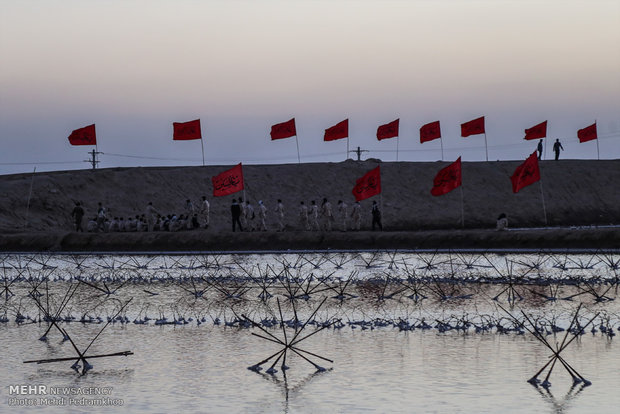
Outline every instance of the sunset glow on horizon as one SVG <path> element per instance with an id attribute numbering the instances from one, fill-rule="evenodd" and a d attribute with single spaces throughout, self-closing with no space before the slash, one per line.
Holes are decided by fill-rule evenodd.
<path id="1" fill-rule="evenodd" d="M 441 119 L 445 160 L 484 161 L 484 144 L 480 138 L 460 138 L 459 124 L 482 115 L 486 117 L 490 159 L 523 159 L 535 149 L 531 142 L 523 141 L 523 130 L 548 119 L 548 139 L 560 138 L 564 144 L 563 158 L 597 158 L 595 143 L 578 144 L 575 131 L 597 121 L 601 158 L 620 158 L 620 3 L 616 1 L 312 1 L 122 1 L 88 2 L 65 0 L 57 2 L 31 1 L 0 1 L 0 131 L 3 147 L 0 163 L 0 173 L 29 172 L 37 162 L 72 162 L 38 167 L 43 170 L 84 168 L 85 147 L 71 147 L 66 138 L 72 130 L 96 122 L 99 148 L 103 153 L 140 156 L 144 159 L 101 156 L 101 167 L 201 164 L 199 144 L 172 142 L 172 122 L 201 118 L 206 160 L 211 164 L 297 162 L 294 141 L 269 142 L 269 126 L 295 116 L 302 162 L 343 161 L 345 143 L 322 143 L 323 130 L 344 119 L 350 118 L 350 145 L 370 150 L 369 156 L 394 161 L 396 142 L 375 140 L 376 127 L 400 117 L 399 160 L 432 161 L 440 159 L 439 142 L 420 144 L 418 130 L 425 123 Z"/>

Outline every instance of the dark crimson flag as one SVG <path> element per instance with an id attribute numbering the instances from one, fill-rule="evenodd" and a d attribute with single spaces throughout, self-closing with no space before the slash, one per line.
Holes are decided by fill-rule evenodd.
<path id="1" fill-rule="evenodd" d="M 235 193 L 244 189 L 244 184 L 242 168 L 242 164 L 240 162 L 238 165 L 217 175 L 212 177 L 213 191 L 213 196 L 224 196 Z"/>
<path id="2" fill-rule="evenodd" d="M 422 143 L 440 138 L 441 138 L 440 121 L 434 121 L 436 122 L 429 123 L 425 125 L 420 128 L 420 143 Z"/>
<path id="3" fill-rule="evenodd" d="M 377 139 L 379 140 L 397 137 L 399 133 L 399 118 L 389 123 L 379 126 L 377 132 Z"/>
<path id="4" fill-rule="evenodd" d="M 485 120 L 484 116 L 479 118 L 478 118 L 465 123 L 461 124 L 461 137 L 467 137 L 471 135 L 485 134 Z"/>
<path id="5" fill-rule="evenodd" d="M 346 120 L 342 121 L 335 125 L 325 130 L 324 141 L 331 141 L 349 137 L 348 136 L 348 129 L 349 123 L 347 118 Z"/>
<path id="6" fill-rule="evenodd" d="M 586 142 L 597 139 L 597 134 L 596 121 L 595 123 L 585 128 L 579 130 L 578 132 L 578 136 L 580 143 Z"/>
<path id="7" fill-rule="evenodd" d="M 360 201 L 381 193 L 381 183 L 380 168 L 378 165 L 376 168 L 368 172 L 362 177 L 356 180 L 356 184 L 352 191 L 352 192 L 355 197 L 356 201 Z"/>
<path id="8" fill-rule="evenodd" d="M 68 139 L 71 145 L 96 145 L 96 137 L 95 124 L 93 124 L 88 126 L 74 130 L 73 130 Z"/>
<path id="9" fill-rule="evenodd" d="M 535 150 L 515 171 L 511 177 L 513 192 L 516 193 L 523 188 L 540 180 L 540 174 L 537 155 Z"/>
<path id="10" fill-rule="evenodd" d="M 433 187 L 430 192 L 434 196 L 439 196 L 447 193 L 457 188 L 462 185 L 461 162 L 461 156 L 455 162 L 440 170 L 434 179 Z"/>
<path id="11" fill-rule="evenodd" d="M 524 139 L 527 140 L 539 139 L 544 138 L 546 137 L 547 129 L 547 121 L 545 121 L 532 127 L 528 129 L 525 129 L 525 135 Z"/>
<path id="12" fill-rule="evenodd" d="M 173 124 L 173 140 L 190 140 L 201 139 L 201 131 L 200 118 L 195 120 L 181 123 L 175 122 Z"/>
<path id="13" fill-rule="evenodd" d="M 295 117 L 290 120 L 282 123 L 276 124 L 271 127 L 271 139 L 273 140 L 287 138 L 298 135 L 296 134 Z"/>

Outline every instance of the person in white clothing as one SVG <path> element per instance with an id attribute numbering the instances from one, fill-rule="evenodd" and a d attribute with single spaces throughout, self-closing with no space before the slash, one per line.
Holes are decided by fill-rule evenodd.
<path id="1" fill-rule="evenodd" d="M 332 230 L 332 226 L 331 224 L 333 220 L 333 216 L 331 204 L 327 199 L 328 198 L 324 198 L 323 201 L 321 211 L 324 223 L 324 227 L 326 231 L 330 231 Z"/>
<path id="2" fill-rule="evenodd" d="M 278 199 L 277 201 L 277 205 L 275 211 L 277 215 L 278 223 L 278 231 L 282 231 L 281 232 L 285 230 L 284 219 L 284 207 L 282 203 L 282 200 Z"/>
<path id="3" fill-rule="evenodd" d="M 206 198 L 206 196 L 202 196 L 202 198 L 200 210 L 200 216 L 202 219 L 203 225 L 205 229 L 208 228 L 209 224 L 210 204 Z"/>
<path id="4" fill-rule="evenodd" d="M 339 199 L 338 204 L 338 209 L 340 216 L 342 227 L 342 231 L 346 232 L 347 230 L 347 211 L 348 207 L 346 203 Z"/>
<path id="5" fill-rule="evenodd" d="M 310 230 L 310 226 L 308 214 L 308 209 L 306 205 L 301 200 L 300 205 L 299 214 L 301 226 L 304 230 L 308 231 Z"/>
<path id="6" fill-rule="evenodd" d="M 313 199 L 311 202 L 311 207 L 310 216 L 311 220 L 312 228 L 315 232 L 320 230 L 320 228 L 318 220 L 319 214 L 319 210 L 318 206 Z"/>
<path id="7" fill-rule="evenodd" d="M 352 212 L 351 216 L 353 220 L 353 229 L 359 231 L 361 227 L 361 205 L 359 201 L 356 201 L 353 206 L 352 208 Z"/>
<path id="8" fill-rule="evenodd" d="M 261 201 L 258 202 L 259 206 L 259 208 L 260 230 L 265 231 L 267 231 L 266 221 L 266 217 L 267 209 L 261 200 Z"/>

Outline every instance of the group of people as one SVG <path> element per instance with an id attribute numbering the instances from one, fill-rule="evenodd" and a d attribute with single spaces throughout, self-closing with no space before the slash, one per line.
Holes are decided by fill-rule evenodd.
<path id="1" fill-rule="evenodd" d="M 553 145 L 553 150 L 555 154 L 555 158 L 556 162 L 559 159 L 560 151 L 563 151 L 564 149 L 562 145 L 559 140 L 560 139 L 556 139 L 555 143 Z M 540 140 L 537 146 L 538 155 L 538 159 L 542 161 L 543 149 L 543 139 L 540 139 Z"/>
<path id="2" fill-rule="evenodd" d="M 325 197 L 320 207 L 315 200 L 311 200 L 310 205 L 306 205 L 304 201 L 300 202 L 297 213 L 297 229 L 304 231 L 332 231 L 334 226 L 341 231 L 354 230 L 359 231 L 361 227 L 361 221 L 362 215 L 359 201 L 354 202 L 349 215 L 349 207 L 344 201 L 339 200 L 336 207 L 336 211 L 333 210 L 331 202 Z M 234 233 L 237 228 L 242 231 L 268 231 L 267 218 L 270 211 L 262 200 L 258 201 L 256 210 L 250 201 L 240 198 L 232 200 L 231 209 L 232 229 Z M 275 213 L 276 223 L 276 231 L 281 232 L 287 230 L 285 208 L 282 200 L 278 199 L 275 206 L 271 212 Z M 381 214 L 377 201 L 373 201 L 372 216 L 373 216 L 372 229 L 378 228 L 382 231 Z"/>
<path id="3" fill-rule="evenodd" d="M 330 231 L 334 229 L 342 231 L 352 230 L 357 231 L 361 230 L 362 213 L 360 201 L 356 201 L 350 207 L 346 202 L 339 200 L 334 212 L 330 200 L 324 198 L 320 206 L 313 199 L 308 206 L 301 200 L 297 213 L 297 225 L 287 226 L 285 207 L 281 199 L 277 200 L 275 207 L 270 211 L 261 199 L 255 208 L 249 200 L 245 201 L 241 198 L 234 198 L 230 207 L 232 223 L 232 231 L 268 231 L 267 218 L 270 213 L 275 213 L 276 225 L 274 230 L 282 232 L 292 227 L 304 231 Z M 110 216 L 110 212 L 99 201 L 96 214 L 88 220 L 86 228 L 87 232 L 133 232 L 156 231 L 176 231 L 208 228 L 210 223 L 210 204 L 206 196 L 202 196 L 199 206 L 195 206 L 191 200 L 187 199 L 182 214 L 161 214 L 150 201 L 145 209 L 144 213 L 129 217 Z M 76 202 L 75 206 L 71 214 L 74 220 L 76 231 L 84 231 L 82 224 L 86 212 L 80 202 Z M 382 230 L 381 212 L 378 203 L 373 200 L 372 211 L 372 230 Z"/>
<path id="4" fill-rule="evenodd" d="M 112 217 L 107 209 L 99 201 L 96 215 L 89 219 L 86 226 L 86 231 L 91 232 L 133 232 L 156 231 L 174 231 L 189 230 L 201 228 L 208 228 L 209 224 L 210 204 L 204 195 L 199 206 L 196 209 L 190 199 L 186 200 L 183 213 L 178 215 L 174 213 L 165 215 L 160 213 L 154 206 L 152 202 L 148 203 L 143 214 L 128 217 L 116 216 Z M 82 222 L 86 212 L 80 202 L 76 202 L 71 214 L 75 224 L 75 231 L 83 231 Z"/>

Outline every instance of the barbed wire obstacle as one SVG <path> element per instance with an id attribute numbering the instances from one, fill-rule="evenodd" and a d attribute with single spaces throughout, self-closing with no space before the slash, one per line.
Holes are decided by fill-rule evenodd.
<path id="1" fill-rule="evenodd" d="M 324 297 L 320 303 L 308 318 L 304 324 L 299 327 L 300 323 L 297 317 L 297 312 L 295 306 L 295 301 L 291 301 L 293 307 L 295 334 L 289 339 L 286 330 L 286 325 L 283 317 L 279 298 L 277 298 L 277 302 L 280 319 L 278 322 L 282 330 L 283 338 L 279 338 L 268 331 L 264 328 L 259 323 L 255 322 L 243 314 L 241 315 L 243 319 L 261 330 L 266 336 L 252 332 L 253 335 L 265 340 L 275 343 L 281 347 L 278 351 L 260 362 L 247 368 L 258 373 L 261 370 L 263 365 L 274 359 L 274 361 L 271 365 L 265 372 L 273 375 L 278 371 L 274 368 L 281 359 L 282 361 L 280 368 L 284 372 L 290 368 L 286 365 L 287 353 L 291 352 L 297 355 L 309 363 L 320 373 L 327 370 L 310 359 L 310 357 L 318 358 L 333 364 L 333 360 L 321 356 L 309 351 L 300 348 L 299 344 L 310 337 L 327 328 L 334 324 L 337 320 L 328 321 L 324 323 L 316 330 L 304 336 L 300 337 L 305 328 L 314 317 L 326 301 L 328 297 Z"/>
<path id="2" fill-rule="evenodd" d="M 584 333 L 586 328 L 598 317 L 599 313 L 596 313 L 585 325 L 581 326 L 578 320 L 579 311 L 581 310 L 582 304 L 580 304 L 574 314 L 569 327 L 565 332 L 562 342 L 554 347 L 548 342 L 543 331 L 531 320 L 533 319 L 521 310 L 521 313 L 529 325 L 518 319 L 500 305 L 497 305 L 506 313 L 522 328 L 526 330 L 533 335 L 536 339 L 547 347 L 553 354 L 545 365 L 532 377 L 527 381 L 536 387 L 540 385 L 547 390 L 551 385 L 549 378 L 558 360 L 572 378 L 574 386 L 581 384 L 588 387 L 592 383 L 586 379 L 573 368 L 561 355 L 571 342 Z M 538 377 L 543 374 L 546 369 L 547 373 L 543 381 L 540 381 Z M 571 333 L 572 337 L 568 339 Z"/>
<path id="3" fill-rule="evenodd" d="M 53 325 L 63 336 L 63 338 L 69 341 L 77 356 L 45 359 L 23 361 L 23 363 L 34 363 L 39 364 L 59 362 L 74 361 L 71 368 L 78 372 L 82 368 L 81 376 L 85 374 L 94 367 L 89 363 L 87 359 L 103 358 L 117 356 L 124 356 L 133 355 L 132 351 L 126 351 L 104 354 L 86 355 L 90 348 L 100 336 L 110 323 L 115 320 L 133 299 L 132 297 L 121 307 L 113 318 L 108 319 L 108 321 L 85 348 L 82 352 L 64 328 L 59 326 L 57 322 L 57 317 L 52 317 L 46 308 L 40 302 L 39 297 L 32 297 L 39 308 L 45 315 L 46 320 L 50 320 L 50 329 Z M 61 307 L 66 306 L 66 301 Z M 75 293 L 76 287 L 71 295 Z M 69 292 L 73 289 L 70 287 Z M 82 364 L 80 367 L 80 361 Z M 44 337 L 48 334 L 46 333 Z"/>

